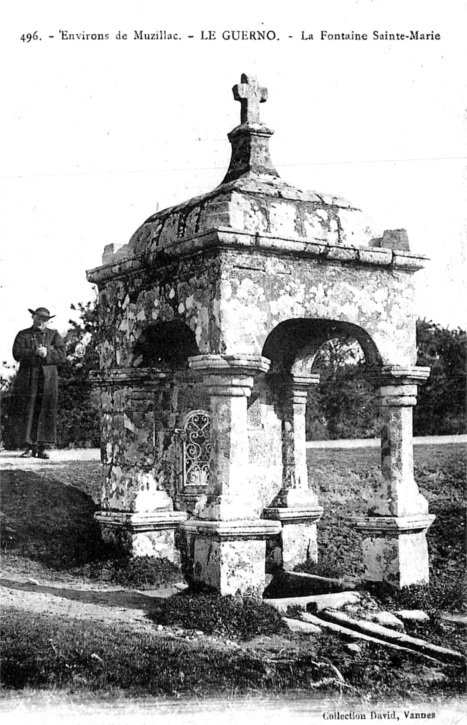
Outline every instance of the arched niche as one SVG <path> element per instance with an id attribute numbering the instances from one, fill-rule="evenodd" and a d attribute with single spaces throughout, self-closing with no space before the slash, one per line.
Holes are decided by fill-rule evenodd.
<path id="1" fill-rule="evenodd" d="M 200 354 L 194 333 L 184 322 L 175 320 L 166 322 L 156 322 L 145 327 L 134 346 L 132 363 L 134 367 L 150 368 L 154 367 L 163 370 L 188 370 L 188 357 Z"/>

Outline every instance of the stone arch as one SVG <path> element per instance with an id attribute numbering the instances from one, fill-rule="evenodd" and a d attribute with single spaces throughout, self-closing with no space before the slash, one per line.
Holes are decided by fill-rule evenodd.
<path id="1" fill-rule="evenodd" d="M 355 338 L 362 348 L 367 366 L 374 369 L 382 365 L 382 357 L 372 337 L 361 327 L 352 323 L 333 320 L 313 319 L 292 319 L 279 323 L 268 336 L 263 347 L 262 355 L 271 360 L 270 373 L 282 374 L 286 373 L 299 374 L 304 374 L 310 371 L 317 353 L 324 343 L 336 337 L 349 336 Z"/>
<path id="2" fill-rule="evenodd" d="M 168 322 L 157 322 L 147 325 L 141 333 L 133 348 L 132 363 L 133 367 L 154 367 L 164 370 L 179 370 L 188 369 L 188 357 L 198 355 L 199 351 L 194 332 L 182 321 L 173 320 Z"/>
<path id="3" fill-rule="evenodd" d="M 281 472 L 282 480 L 280 490 L 266 506 L 263 513 L 266 517 L 282 521 L 281 535 L 270 545 L 270 558 L 284 568 L 291 568 L 308 558 L 317 562 L 318 555 L 317 524 L 323 511 L 318 498 L 319 484 L 309 476 L 306 449 L 306 411 L 308 394 L 319 382 L 319 375 L 313 371 L 313 364 L 318 352 L 326 342 L 336 338 L 350 337 L 358 342 L 364 354 L 366 366 L 373 370 L 382 366 L 382 356 L 370 334 L 363 327 L 345 321 L 321 319 L 289 319 L 278 324 L 267 337 L 261 354 L 272 362 L 266 377 L 266 399 L 269 394 L 274 402 L 274 409 L 280 425 Z"/>

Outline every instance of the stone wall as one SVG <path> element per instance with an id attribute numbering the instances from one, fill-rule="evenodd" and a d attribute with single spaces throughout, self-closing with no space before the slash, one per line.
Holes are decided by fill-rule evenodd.
<path id="1" fill-rule="evenodd" d="M 385 364 L 413 364 L 416 358 L 413 270 L 401 252 L 394 258 L 375 250 L 372 255 L 381 255 L 371 264 L 352 259 L 339 261 L 311 254 L 291 256 L 278 249 L 275 254 L 259 249 L 217 248 L 189 258 L 160 254 L 149 271 L 131 273 L 123 280 L 116 270 L 102 268 L 99 300 L 101 329 L 107 333 L 101 352 L 101 369 L 139 365 L 135 349 L 140 336 L 149 325 L 177 320 L 185 324 L 193 333 L 199 353 L 261 353 L 267 338 L 277 325 L 290 319 L 326 320 L 352 324 L 362 331 L 362 345 L 371 340 L 374 346 L 372 362 L 380 361 Z"/>
<path id="2" fill-rule="evenodd" d="M 209 409 L 209 400 L 200 379 L 188 370 L 188 358 L 199 353 L 226 354 L 232 353 L 265 354 L 272 360 L 271 371 L 291 369 L 292 364 L 311 369 L 313 357 L 322 342 L 343 330 L 358 338 L 370 364 L 412 365 L 415 355 L 412 271 L 392 255 L 390 267 L 379 263 L 365 264 L 356 260 L 319 258 L 315 252 L 292 255 L 286 251 L 239 247 L 216 248 L 211 240 L 209 248 L 189 256 L 159 252 L 150 267 L 139 264 L 123 277 L 118 267 L 101 267 L 98 273 L 100 325 L 105 337 L 101 350 L 101 376 L 120 380 L 102 388 L 104 485 L 103 507 L 113 510 L 148 511 L 154 506 L 156 491 L 164 490 L 180 509 L 193 508 L 195 501 L 184 498 L 180 456 L 180 432 L 183 415 L 197 408 Z M 281 410 L 267 375 L 257 379 L 249 404 L 250 459 L 245 468 L 245 485 L 257 491 L 257 515 L 272 502 L 281 485 Z M 146 372 L 152 382 L 139 384 L 138 377 Z"/>

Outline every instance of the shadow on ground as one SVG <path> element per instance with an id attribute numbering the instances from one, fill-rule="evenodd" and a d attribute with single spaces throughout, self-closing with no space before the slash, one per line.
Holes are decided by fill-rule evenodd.
<path id="1" fill-rule="evenodd" d="M 107 608 L 112 607 L 130 609 L 138 609 L 148 613 L 154 609 L 154 602 L 159 597 L 152 597 L 132 591 L 98 591 L 75 589 L 51 586 L 38 585 L 26 582 L 20 582 L 4 578 L 0 578 L 0 585 L 14 590 L 48 595 L 88 604 L 99 605 Z"/>
<path id="2" fill-rule="evenodd" d="M 1 504 L 2 517 L 1 544 L 4 549 L 40 562 L 52 568 L 60 569 L 83 565 L 96 557 L 102 545 L 99 527 L 93 518 L 97 507 L 92 497 L 55 475 L 34 472 L 27 470 L 16 469 L 2 471 Z"/>

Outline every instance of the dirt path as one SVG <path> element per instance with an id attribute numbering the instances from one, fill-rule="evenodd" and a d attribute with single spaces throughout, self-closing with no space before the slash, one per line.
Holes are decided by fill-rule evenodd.
<path id="1" fill-rule="evenodd" d="M 3 552 L 0 579 L 0 605 L 1 609 L 18 608 L 33 613 L 44 613 L 76 619 L 87 619 L 110 624 L 118 622 L 134 628 L 154 631 L 154 626 L 147 621 L 146 614 L 151 608 L 153 599 L 170 596 L 185 587 L 185 583 L 142 593 L 75 576 L 63 571 L 55 572 L 38 561 L 7 547 Z M 53 501 L 58 519 L 61 507 L 58 498 L 67 496 L 65 486 L 78 487 L 97 503 L 98 480 L 100 475 L 100 451 L 96 449 L 50 451 L 50 460 L 21 458 L 20 452 L 0 451 L 0 481 L 22 491 L 16 495 L 16 501 L 25 498 L 21 516 L 32 528 L 34 516 L 41 512 L 41 497 L 49 496 L 49 491 L 56 495 Z M 17 521 L 13 521 L 5 501 L 0 515 L 3 529 L 11 522 L 17 531 Z M 75 501 L 68 500 L 71 513 L 84 505 L 86 494 L 81 495 L 73 488 Z M 38 532 L 37 539 L 44 537 L 43 532 Z"/>
<path id="2" fill-rule="evenodd" d="M 45 613 L 79 619 L 84 619 L 154 631 L 154 625 L 149 623 L 147 614 L 156 599 L 169 596 L 185 587 L 184 581 L 152 591 L 132 591 L 64 571 L 67 567 L 52 567 L 49 562 L 51 556 L 81 554 L 79 546 L 88 541 L 92 533 L 93 513 L 97 505 L 101 471 L 99 463 L 100 453 L 97 449 L 51 451 L 49 460 L 21 458 L 19 452 L 0 451 L 0 476 L 4 492 L 1 511 L 2 537 L 3 553 L 0 580 L 0 607 L 5 608 L 18 608 L 33 613 Z M 330 534 L 322 533 L 322 549 L 334 553 L 339 547 L 339 555 L 345 558 L 355 546 L 352 538 L 345 539 L 345 527 L 341 525 Z M 327 482 L 329 499 L 337 503 L 344 494 L 340 478 Z M 317 463 L 327 466 L 330 454 L 323 453 Z M 457 570 L 457 559 L 448 566 L 443 562 L 443 571 L 453 567 L 453 577 Z M 438 490 L 437 474 L 434 479 L 434 491 Z M 449 518 L 451 534 L 455 528 Z M 11 547 L 7 538 L 11 529 Z M 455 437 L 458 443 L 463 437 Z"/>
<path id="3" fill-rule="evenodd" d="M 61 577 L 64 581 L 54 582 L 41 575 L 37 567 L 34 578 L 14 571 L 8 559 L 3 565 L 0 581 L 0 607 L 3 611 L 8 608 L 21 609 L 31 613 L 40 613 L 71 618 L 97 621 L 108 624 L 119 622 L 135 628 L 154 632 L 154 625 L 147 620 L 146 615 L 152 608 L 154 598 L 165 598 L 178 592 L 186 586 L 182 584 L 143 592 L 78 580 L 71 577 Z"/>

